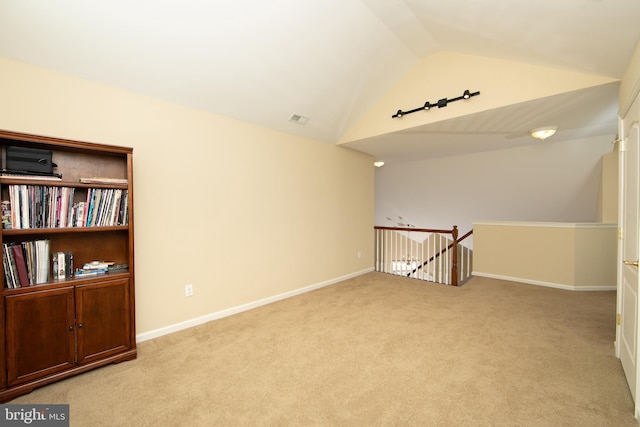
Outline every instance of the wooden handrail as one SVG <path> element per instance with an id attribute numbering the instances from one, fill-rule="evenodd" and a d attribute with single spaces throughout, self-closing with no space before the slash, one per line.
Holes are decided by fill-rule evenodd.
<path id="1" fill-rule="evenodd" d="M 452 286 L 457 286 L 457 247 L 459 243 L 469 237 L 473 233 L 473 229 L 468 232 L 459 239 L 454 238 L 457 233 L 457 228 L 458 227 L 454 226 L 455 233 L 452 233 L 454 236 L 453 242 L 445 248 L 438 253 L 434 255 L 428 260 L 421 265 L 415 268 L 412 272 L 406 276 L 409 277 L 414 274 L 420 269 L 428 264 L 447 251 L 447 250 L 452 249 Z"/>
<path id="2" fill-rule="evenodd" d="M 412 228 L 394 227 L 374 226 L 374 230 L 393 230 L 397 231 L 418 232 L 429 232 L 433 233 L 452 234 L 453 230 L 430 229 Z M 457 226 L 453 226 L 454 229 L 457 229 Z"/>
<path id="3" fill-rule="evenodd" d="M 473 229 L 463 235 L 462 237 L 458 238 L 458 230 L 455 224 L 451 230 L 429 229 L 412 228 L 394 227 L 374 226 L 374 230 L 387 230 L 413 232 L 424 232 L 444 234 L 451 234 L 453 242 L 433 256 L 428 260 L 422 263 L 422 265 L 418 266 L 411 272 L 406 275 L 409 277 L 447 251 L 452 250 L 451 278 L 452 286 L 458 286 L 458 265 L 457 267 L 458 259 L 458 244 L 473 234 Z"/>
<path id="4" fill-rule="evenodd" d="M 458 242 L 460 242 L 464 240 L 473 234 L 473 229 L 472 229 L 464 235 L 460 238 L 459 237 Z"/>
<path id="5" fill-rule="evenodd" d="M 453 249 L 452 248 L 454 244 L 452 242 L 447 248 L 443 249 L 438 253 L 434 255 L 428 260 L 426 261 L 421 265 L 417 267 L 412 272 L 408 274 L 408 278 L 411 274 L 413 274 L 424 266 L 431 262 L 444 253 L 449 249 Z M 459 243 L 471 235 L 472 235 L 473 231 L 474 230 L 471 230 L 468 232 L 460 238 L 459 238 L 457 242 Z"/>

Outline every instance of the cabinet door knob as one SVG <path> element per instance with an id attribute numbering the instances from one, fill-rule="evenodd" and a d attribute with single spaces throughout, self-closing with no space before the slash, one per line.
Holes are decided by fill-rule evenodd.
<path id="1" fill-rule="evenodd" d="M 81 322 L 79 325 L 78 323 L 78 328 L 83 328 L 83 324 Z"/>
<path id="2" fill-rule="evenodd" d="M 74 327 L 73 326 L 69 326 L 69 331 L 73 331 L 74 329 Z"/>

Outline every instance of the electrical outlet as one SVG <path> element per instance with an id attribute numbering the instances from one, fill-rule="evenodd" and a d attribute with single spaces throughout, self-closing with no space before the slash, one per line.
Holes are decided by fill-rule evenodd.
<path id="1" fill-rule="evenodd" d="M 193 285 L 191 284 L 186 284 L 185 287 L 184 291 L 185 293 L 185 297 L 188 297 L 193 296 Z"/>
<path id="2" fill-rule="evenodd" d="M 359 249 L 359 251 L 357 251 L 357 257 L 359 260 L 362 256 L 362 253 Z"/>

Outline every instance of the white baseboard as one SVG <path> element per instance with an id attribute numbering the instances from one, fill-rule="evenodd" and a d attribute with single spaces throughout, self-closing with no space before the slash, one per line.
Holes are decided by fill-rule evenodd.
<path id="1" fill-rule="evenodd" d="M 601 286 L 580 286 L 561 284 L 521 278 L 505 276 L 473 271 L 471 275 L 477 276 L 522 283 L 533 285 L 541 286 L 574 291 L 609 291 L 616 290 L 616 286 L 605 285 Z"/>
<path id="2" fill-rule="evenodd" d="M 315 284 L 248 303 L 185 321 L 172 325 L 139 334 L 135 337 L 138 343 L 193 327 L 202 324 L 236 314 L 288 298 L 308 292 L 374 271 L 373 267 L 368 269 L 346 275 Z"/>

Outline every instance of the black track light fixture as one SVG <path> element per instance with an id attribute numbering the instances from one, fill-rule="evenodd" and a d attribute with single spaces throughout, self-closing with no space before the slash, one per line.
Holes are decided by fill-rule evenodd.
<path id="1" fill-rule="evenodd" d="M 445 98 L 440 99 L 437 103 L 433 104 L 428 101 L 422 106 L 417 108 L 405 111 L 400 109 L 396 114 L 392 115 L 392 118 L 399 118 L 407 114 L 410 114 L 418 111 L 425 110 L 429 110 L 433 107 L 444 108 L 450 103 L 456 101 L 463 100 L 467 100 L 472 97 L 480 94 L 480 91 L 472 92 L 468 89 L 463 92 L 463 95 L 449 99 Z"/>

